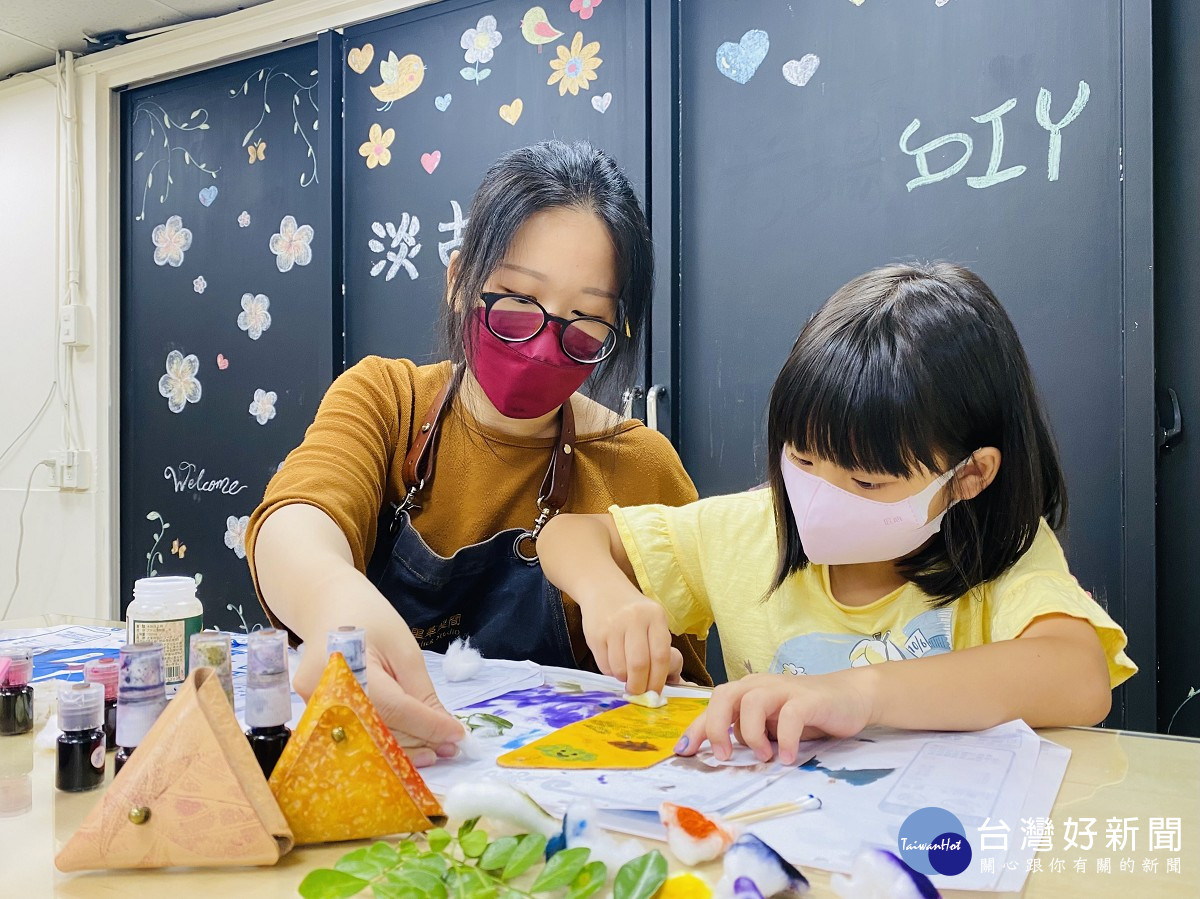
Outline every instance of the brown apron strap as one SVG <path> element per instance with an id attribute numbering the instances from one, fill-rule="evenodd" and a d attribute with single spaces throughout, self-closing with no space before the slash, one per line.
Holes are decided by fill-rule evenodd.
<path id="1" fill-rule="evenodd" d="M 575 428 L 573 412 L 570 397 L 562 406 L 561 424 L 557 443 L 548 469 L 540 490 L 538 504 L 540 508 L 549 510 L 555 514 L 562 509 L 567 500 L 572 478 L 575 447 Z"/>
<path id="2" fill-rule="evenodd" d="M 416 436 L 405 458 L 402 473 L 405 489 L 411 493 L 420 490 L 432 478 L 437 440 L 442 419 L 449 404 L 455 379 L 453 374 L 433 400 L 416 432 Z M 561 424 L 557 442 L 546 474 L 541 486 L 538 504 L 540 510 L 545 509 L 555 515 L 566 503 L 572 478 L 575 447 L 575 428 L 573 411 L 569 399 L 562 406 Z"/>
<path id="3" fill-rule="evenodd" d="M 404 485 L 407 490 L 420 490 L 432 475 L 436 444 L 442 417 L 451 394 L 455 379 L 453 373 L 451 377 L 439 392 L 429 407 L 406 456 L 402 471 Z"/>

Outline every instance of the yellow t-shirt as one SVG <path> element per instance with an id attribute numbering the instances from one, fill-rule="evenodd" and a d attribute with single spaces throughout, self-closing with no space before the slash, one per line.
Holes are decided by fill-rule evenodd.
<path id="1" fill-rule="evenodd" d="M 653 505 L 610 509 L 643 593 L 664 605 L 673 634 L 704 634 L 716 623 L 730 680 L 752 673 L 820 674 L 882 661 L 914 658 L 1015 638 L 1038 617 L 1060 613 L 1089 621 L 1096 630 L 1108 660 L 1111 687 L 1117 686 L 1138 670 L 1123 651 L 1128 639 L 1119 625 L 1081 587 L 1070 573 L 1057 538 L 1044 520 L 1029 550 L 1001 576 L 948 605 L 936 609 L 918 587 L 910 582 L 865 607 L 841 605 L 831 594 L 827 565 L 812 564 L 790 576 L 775 594 L 764 600 L 778 563 L 771 492 L 766 489 L 708 498 L 680 507 Z"/>

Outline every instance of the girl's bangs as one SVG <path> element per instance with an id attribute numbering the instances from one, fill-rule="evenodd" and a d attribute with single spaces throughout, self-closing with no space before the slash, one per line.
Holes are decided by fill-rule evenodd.
<path id="1" fill-rule="evenodd" d="M 812 341 L 789 361 L 788 370 L 781 377 L 778 395 L 790 398 L 785 407 L 776 409 L 777 425 L 772 429 L 800 453 L 818 456 L 843 468 L 904 478 L 916 474 L 923 468 L 938 473 L 944 465 L 944 440 L 954 436 L 940 433 L 938 411 L 940 406 L 929 389 L 929 372 L 896 343 L 903 340 L 894 334 L 849 334 L 844 332 Z"/>

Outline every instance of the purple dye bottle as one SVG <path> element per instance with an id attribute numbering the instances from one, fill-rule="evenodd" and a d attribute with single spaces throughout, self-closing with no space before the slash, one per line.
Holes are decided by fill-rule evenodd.
<path id="1" fill-rule="evenodd" d="M 286 723 L 291 717 L 291 693 L 288 666 L 286 633 L 272 628 L 250 633 L 247 640 L 247 681 L 245 719 L 249 727 L 246 734 L 264 775 L 269 778 L 291 735 Z"/>
<path id="2" fill-rule="evenodd" d="M 117 687 L 119 672 L 118 660 L 111 658 L 101 658 L 86 662 L 84 668 L 85 681 L 102 685 L 104 692 L 104 726 L 107 752 L 116 750 L 116 721 Z"/>
<path id="3" fill-rule="evenodd" d="M 164 648 L 158 643 L 137 643 L 124 645 L 120 650 L 117 716 L 117 739 L 118 747 L 114 761 L 114 775 L 118 774 L 135 749 L 144 738 L 166 705 L 164 658 Z"/>
<path id="4" fill-rule="evenodd" d="M 32 672 L 32 658 L 29 650 L 18 649 L 9 651 L 0 660 L 0 736 L 17 735 L 30 732 L 33 722 L 33 689 L 29 682 Z"/>
<path id="5" fill-rule="evenodd" d="M 58 698 L 58 725 L 63 732 L 57 739 L 56 788 L 68 792 L 81 792 L 95 789 L 103 783 L 105 772 L 104 689 L 99 683 L 60 683 Z"/>

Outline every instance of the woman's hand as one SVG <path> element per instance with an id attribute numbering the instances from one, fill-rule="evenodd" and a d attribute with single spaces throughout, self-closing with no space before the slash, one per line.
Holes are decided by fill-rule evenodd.
<path id="1" fill-rule="evenodd" d="M 773 755 L 772 740 L 777 744 L 780 762 L 787 765 L 795 763 L 800 741 L 826 736 L 849 738 L 872 722 L 871 678 L 864 676 L 867 669 L 849 669 L 824 675 L 754 674 L 717 687 L 706 710 L 688 727 L 676 748 L 677 754 L 688 756 L 695 754 L 707 738 L 717 759 L 726 760 L 732 755 L 731 729 L 739 741 L 753 750 L 758 760 L 769 761 Z"/>
<path id="2" fill-rule="evenodd" d="M 414 764 L 419 767 L 432 764 L 440 757 L 453 757 L 457 751 L 456 743 L 465 735 L 464 726 L 442 706 L 430 680 L 419 648 L 409 632 L 397 621 L 398 635 L 388 634 L 377 640 L 369 630 L 366 651 L 366 667 L 370 700 Z M 315 642 L 303 652 L 293 682 L 296 692 L 307 701 L 318 683 L 325 666 L 326 654 L 323 647 Z"/>
<path id="3" fill-rule="evenodd" d="M 672 646 L 666 614 L 660 605 L 642 595 L 626 581 L 620 596 L 603 603 L 581 604 L 583 628 L 587 643 L 601 672 L 624 681 L 629 694 L 638 694 L 650 690 L 661 691 L 666 682 L 678 682 L 683 662 L 681 653 Z"/>

